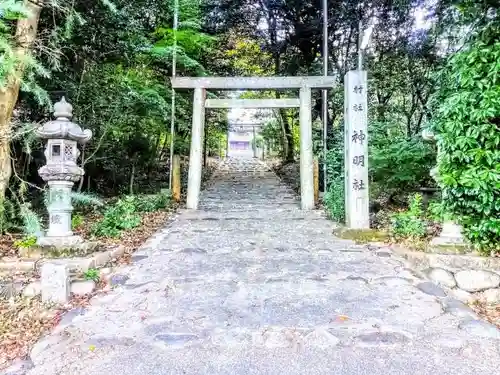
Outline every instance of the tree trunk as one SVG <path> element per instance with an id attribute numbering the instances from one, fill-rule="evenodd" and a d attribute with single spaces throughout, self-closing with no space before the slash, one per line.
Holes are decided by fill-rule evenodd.
<path id="1" fill-rule="evenodd" d="M 285 108 L 281 108 L 277 111 L 279 111 L 279 115 L 281 119 L 281 123 L 284 135 L 284 154 L 285 162 L 294 162 L 294 142 L 292 133 L 290 125 L 288 121 L 288 117 Z M 276 91 L 275 96 L 279 100 L 281 97 L 281 93 L 278 91 Z M 276 70 L 280 69 L 279 68 L 279 62 L 276 63 Z M 279 60 L 279 56 L 277 59 Z"/>
<path id="2" fill-rule="evenodd" d="M 81 176 L 77 190 L 77 191 L 79 194 L 82 190 L 84 182 L 85 176 L 86 178 L 85 174 Z M 82 170 L 84 168 L 85 156 L 85 149 L 86 151 L 85 145 L 83 145 L 81 153 L 81 161 L 82 161 L 81 166 Z"/>
<path id="3" fill-rule="evenodd" d="M 3 204 L 12 172 L 10 149 L 11 132 L 12 134 L 11 121 L 14 109 L 17 102 L 24 67 L 21 62 L 29 53 L 36 38 L 38 24 L 42 7 L 27 0 L 22 3 L 29 13 L 28 17 L 18 20 L 14 40 L 15 45 L 14 54 L 17 60 L 17 65 L 11 75 L 6 77 L 6 83 L 4 87 L 0 87 L 0 211 L 3 211 Z"/>
<path id="4" fill-rule="evenodd" d="M 133 163 L 129 182 L 129 194 L 132 195 L 134 194 L 134 189 L 135 171 L 135 163 Z"/>
<path id="5" fill-rule="evenodd" d="M 281 132 L 281 140 L 282 150 L 281 155 L 285 160 L 288 154 L 288 143 L 286 130 L 284 125 L 283 118 L 279 109 L 275 110 L 275 115 L 280 126 Z"/>
<path id="6" fill-rule="evenodd" d="M 208 126 L 204 129 L 205 131 L 204 130 L 203 146 L 203 167 L 206 167 L 207 165 L 208 144 Z"/>
<path id="7" fill-rule="evenodd" d="M 285 161 L 288 162 L 293 162 L 294 160 L 294 143 L 293 136 L 290 124 L 288 120 L 288 117 L 285 109 L 281 108 L 280 109 L 280 114 L 282 119 L 283 127 L 285 133 L 285 137 L 287 145 L 285 157 Z M 277 95 L 278 97 L 278 92 Z"/>
<path id="8" fill-rule="evenodd" d="M 271 47 L 273 51 L 274 71 L 275 76 L 280 76 L 281 70 L 281 53 L 278 41 L 278 32 L 276 15 L 272 9 L 268 9 L 267 20 L 269 24 L 270 40 Z M 282 121 L 282 126 L 284 131 L 286 144 L 284 144 L 284 153 L 285 162 L 294 162 L 294 142 L 290 124 L 289 124 L 285 109 L 281 108 L 279 111 Z M 276 90 L 275 96 L 278 100 L 281 96 L 280 92 Z M 261 6 L 263 5 L 261 1 Z"/>

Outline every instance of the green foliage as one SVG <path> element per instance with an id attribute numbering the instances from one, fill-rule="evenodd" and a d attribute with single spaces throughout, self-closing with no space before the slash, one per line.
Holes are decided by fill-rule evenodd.
<path id="1" fill-rule="evenodd" d="M 5 86 L 8 80 L 14 77 L 19 78 L 22 91 L 32 94 L 36 101 L 43 106 L 51 107 L 50 97 L 46 89 L 40 85 L 39 79 L 49 79 L 52 75 L 52 70 L 60 70 L 61 45 L 71 37 L 76 25 L 82 25 L 84 21 L 80 14 L 75 10 L 75 2 L 70 3 L 62 0 L 43 1 L 36 4 L 43 8 L 51 8 L 51 13 L 55 23 L 56 16 L 61 16 L 63 23 L 55 25 L 47 34 L 44 46 L 34 51 L 24 51 L 24 53 L 16 53 L 17 46 L 13 36 L 17 20 L 29 17 L 29 10 L 22 1 L 14 0 L 3 0 L 0 4 L 0 88 Z M 109 0 L 99 0 L 109 11 L 116 12 L 116 6 Z"/>
<path id="2" fill-rule="evenodd" d="M 329 187 L 327 192 L 324 197 L 324 202 L 327 212 L 328 216 L 335 221 L 341 223 L 345 223 L 345 188 L 344 179 L 338 177 L 329 181 Z"/>
<path id="3" fill-rule="evenodd" d="M 18 248 L 16 249 L 23 248 L 30 248 L 36 245 L 37 241 L 37 237 L 33 236 L 24 236 L 24 237 L 14 242 L 14 247 Z"/>
<path id="4" fill-rule="evenodd" d="M 118 200 L 115 204 L 105 210 L 103 219 L 95 224 L 92 230 L 94 235 L 106 237 L 119 237 L 122 231 L 131 229 L 137 227 L 141 222 L 141 218 L 136 209 L 136 200 L 134 196 L 128 196 Z"/>
<path id="5" fill-rule="evenodd" d="M 82 225 L 84 221 L 84 217 L 82 215 L 78 214 L 73 214 L 72 216 L 72 220 L 71 224 L 72 230 L 78 229 Z"/>
<path id="6" fill-rule="evenodd" d="M 451 57 L 439 77 L 439 90 L 434 98 L 435 112 L 433 126 L 439 150 L 437 172 L 446 211 L 451 213 L 463 226 L 465 235 L 471 243 L 486 254 L 499 249 L 500 245 L 500 56 L 500 23 L 498 19 L 491 22 L 473 37 L 465 48 Z"/>
<path id="7" fill-rule="evenodd" d="M 19 76 L 19 66 L 23 66 L 25 74 L 21 77 L 21 86 L 23 90 L 32 93 L 37 98 L 40 103 L 48 104 L 49 102 L 47 93 L 38 85 L 35 79 L 38 76 L 48 78 L 50 75 L 50 70 L 46 69 L 32 54 L 28 53 L 22 54 L 16 53 L 16 46 L 11 36 L 13 27 L 18 19 L 27 18 L 28 12 L 22 2 L 13 0 L 8 0 L 0 2 L 0 88 L 3 88 L 12 77 Z"/>
<path id="8" fill-rule="evenodd" d="M 427 216 L 433 221 L 438 223 L 442 223 L 445 221 L 451 220 L 453 219 L 453 215 L 446 211 L 446 206 L 441 199 L 440 201 L 430 202 L 427 209 Z"/>
<path id="9" fill-rule="evenodd" d="M 75 208 L 83 207 L 88 206 L 103 206 L 103 203 L 101 199 L 90 193 L 84 193 L 73 191 L 70 194 L 72 202 Z"/>
<path id="10" fill-rule="evenodd" d="M 30 204 L 26 203 L 21 205 L 20 214 L 22 218 L 23 222 L 23 234 L 30 236 L 40 236 L 42 232 L 42 226 L 40 217 L 32 210 Z"/>
<path id="11" fill-rule="evenodd" d="M 344 160 L 343 141 L 342 144 L 334 146 L 327 151 L 326 160 L 327 171 L 328 179 L 332 181 L 339 179 L 343 179 L 344 175 Z"/>
<path id="12" fill-rule="evenodd" d="M 177 47 L 175 51 L 173 46 L 174 40 L 174 31 L 171 29 L 159 28 L 154 35 L 159 39 L 151 49 L 151 55 L 161 61 L 171 61 L 174 51 L 176 52 L 176 58 L 179 64 L 186 69 L 195 71 L 198 75 L 202 75 L 207 72 L 201 63 L 192 57 L 198 57 L 205 53 L 209 53 L 211 46 L 215 39 L 208 35 L 201 33 L 196 30 L 190 29 L 178 30 L 176 34 L 177 40 Z"/>
<path id="13" fill-rule="evenodd" d="M 138 195 L 132 196 L 134 206 L 137 212 L 152 212 L 163 209 L 167 208 L 171 202 L 172 198 L 170 192 L 166 193 L 162 193 L 153 195 Z"/>
<path id="14" fill-rule="evenodd" d="M 264 76 L 272 74 L 272 55 L 262 50 L 259 40 L 253 40 L 249 38 L 238 38 L 232 43 L 232 47 L 225 51 L 225 56 L 233 60 L 233 68 L 236 74 L 240 75 L 255 76 Z"/>
<path id="15" fill-rule="evenodd" d="M 18 229 L 14 222 L 18 221 L 18 212 L 15 208 L 13 203 L 8 199 L 0 199 L 0 234 L 9 231 L 16 229 Z"/>
<path id="16" fill-rule="evenodd" d="M 84 272 L 84 276 L 85 280 L 90 280 L 96 282 L 98 282 L 100 279 L 99 269 L 91 268 Z"/>
<path id="17" fill-rule="evenodd" d="M 370 125 L 370 142 L 369 167 L 370 177 L 372 181 L 381 185 L 387 190 L 402 192 L 424 186 L 432 186 L 434 183 L 430 175 L 431 168 L 435 165 L 436 159 L 436 153 L 433 145 L 428 142 L 424 142 L 421 137 L 416 137 L 410 138 L 394 135 L 388 137 L 387 130 L 391 126 L 386 123 L 376 123 Z"/>
<path id="18" fill-rule="evenodd" d="M 123 231 L 132 229 L 140 225 L 141 221 L 140 213 L 151 212 L 167 208 L 171 201 L 171 197 L 170 193 L 162 193 L 154 195 L 138 195 L 126 196 L 120 199 L 114 204 L 104 211 L 104 216 L 101 221 L 97 222 L 92 229 L 93 235 L 108 237 L 118 237 Z"/>
<path id="19" fill-rule="evenodd" d="M 328 180 L 328 188 L 324 198 L 324 203 L 328 214 L 330 218 L 340 223 L 345 223 L 345 190 L 344 167 L 344 151 L 343 128 L 335 129 L 334 136 L 329 138 L 329 148 L 326 155 L 326 165 Z"/>
<path id="20" fill-rule="evenodd" d="M 116 196 L 140 188 L 141 192 L 157 191 L 168 179 L 168 164 L 172 94 L 167 77 L 171 75 L 174 30 L 172 30 L 173 0 L 139 0 L 132 2 L 125 0 L 52 0 L 39 2 L 43 6 L 38 27 L 37 39 L 31 52 L 24 55 L 24 74 L 21 88 L 33 92 L 33 88 L 41 89 L 45 100 L 21 93 L 15 110 L 11 148 L 15 178 L 10 179 L 10 191 L 15 190 L 24 179 L 30 190 L 21 201 L 34 201 L 34 207 L 21 212 L 20 203 L 13 200 L 9 193 L 7 198 L 15 203 L 0 203 L 0 231 L 17 230 L 27 226 L 27 233 L 39 233 L 41 228 L 40 219 L 35 213 L 43 212 L 36 188 L 40 183 L 36 170 L 44 163 L 42 141 L 32 142 L 37 137 L 33 130 L 50 117 L 48 102 L 48 93 L 52 103 L 63 95 L 74 105 L 74 121 L 93 131 L 93 141 L 83 147 L 78 163 L 85 169 L 85 177 L 77 185 L 78 191 L 93 191 L 102 196 Z M 180 0 L 180 20 L 177 36 L 177 71 L 179 75 L 211 74 L 206 68 L 212 60 L 216 37 L 202 32 L 203 24 L 199 1 Z M 16 21 L 27 14 L 20 0 L 0 0 L 0 88 L 15 71 L 18 57 L 14 54 L 16 46 L 14 39 Z M 191 93 L 177 92 L 175 99 L 176 108 L 174 146 L 176 153 L 188 151 L 191 119 Z M 88 194 L 72 193 L 72 203 L 77 211 L 101 204 L 99 200 Z M 167 199 L 160 197 L 157 202 L 145 201 L 141 210 L 149 210 L 166 204 Z"/>
<path id="21" fill-rule="evenodd" d="M 427 233 L 426 229 L 427 225 L 424 216 L 424 212 L 422 204 L 422 194 L 415 194 L 410 199 L 408 211 L 404 211 L 394 214 L 391 219 L 391 232 L 394 237 L 399 240 L 403 239 L 418 240 L 425 237 Z"/>
<path id="22" fill-rule="evenodd" d="M 269 154 L 276 155 L 284 156 L 282 146 L 282 132 L 281 125 L 277 118 L 275 118 L 265 123 L 266 124 L 261 128 L 260 135 L 264 143 L 266 144 L 266 148 L 269 158 Z"/>

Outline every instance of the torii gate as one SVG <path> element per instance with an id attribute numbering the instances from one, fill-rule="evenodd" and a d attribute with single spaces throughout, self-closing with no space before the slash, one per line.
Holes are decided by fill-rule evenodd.
<path id="1" fill-rule="evenodd" d="M 226 77 L 177 77 L 171 79 L 173 89 L 194 89 L 192 135 L 188 181 L 187 204 L 187 209 L 197 209 L 201 184 L 203 139 L 205 115 L 205 108 L 282 108 L 299 107 L 300 113 L 300 163 L 301 185 L 301 207 L 305 210 L 314 209 L 313 170 L 311 88 L 326 89 L 334 87 L 336 81 L 336 77 L 320 77 Z M 206 99 L 206 89 L 223 90 L 272 90 L 299 89 L 299 99 Z"/>
<path id="2" fill-rule="evenodd" d="M 196 210 L 198 206 L 201 183 L 205 113 L 205 108 L 299 108 L 300 136 L 300 165 L 301 209 L 306 210 L 314 209 L 313 168 L 311 89 L 329 89 L 334 87 L 337 80 L 335 76 L 311 76 L 307 77 L 171 77 L 172 89 L 194 89 L 193 111 L 187 197 L 186 208 Z M 369 228 L 368 197 L 367 123 L 366 112 L 367 106 L 366 83 L 366 71 L 349 71 L 345 78 L 345 115 L 346 211 L 346 224 L 351 228 Z M 299 99 L 206 99 L 206 89 L 221 90 L 299 90 Z"/>

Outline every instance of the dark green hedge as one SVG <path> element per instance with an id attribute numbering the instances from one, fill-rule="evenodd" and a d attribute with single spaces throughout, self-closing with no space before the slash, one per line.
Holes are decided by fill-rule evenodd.
<path id="1" fill-rule="evenodd" d="M 478 32 L 468 44 L 451 58 L 440 74 L 438 91 L 434 98 L 435 108 L 433 124 L 439 150 L 438 161 L 439 184 L 442 189 L 445 207 L 464 227 L 464 233 L 470 242 L 487 255 L 500 249 L 500 21 L 495 20 Z"/>

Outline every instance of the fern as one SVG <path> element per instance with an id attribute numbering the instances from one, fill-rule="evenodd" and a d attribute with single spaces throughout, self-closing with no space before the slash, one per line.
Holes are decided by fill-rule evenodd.
<path id="1" fill-rule="evenodd" d="M 52 70 L 59 70 L 62 55 L 59 46 L 62 41 L 71 37 L 75 25 L 81 25 L 85 22 L 81 15 L 75 11 L 73 5 L 69 6 L 65 1 L 57 0 L 51 0 L 43 3 L 45 7 L 50 8 L 64 16 L 65 22 L 63 28 L 55 27 L 44 45 L 38 45 L 39 52 L 43 54 L 48 62 L 48 67 L 42 65 L 30 52 L 21 56 L 15 55 L 13 47 L 15 42 L 12 38 L 14 21 L 29 16 L 27 9 L 21 1 L 15 0 L 0 0 L 0 88 L 4 87 L 8 78 L 12 77 L 21 79 L 21 90 L 32 94 L 40 105 L 50 107 L 51 103 L 47 92 L 37 84 L 37 77 L 49 78 Z M 100 0 L 111 12 L 116 13 L 117 9 L 113 2 L 109 0 Z M 22 66 L 22 70 L 17 69 Z"/>
<path id="2" fill-rule="evenodd" d="M 188 28 L 186 29 L 200 30 L 202 26 L 199 20 L 184 20 L 186 21 L 179 22 L 179 29 Z"/>
<path id="3" fill-rule="evenodd" d="M 21 205 L 20 210 L 20 214 L 22 218 L 23 222 L 23 233 L 29 236 L 34 236 L 38 237 L 42 235 L 42 226 L 40 217 L 33 211 L 28 203 L 26 203 Z"/>
<path id="4" fill-rule="evenodd" d="M 116 6 L 112 1 L 108 0 L 100 0 L 102 4 L 108 8 L 108 9 L 114 13 L 117 13 L 118 11 L 117 7 Z"/>
<path id="5" fill-rule="evenodd" d="M 84 206 L 102 206 L 103 204 L 102 200 L 92 194 L 72 191 L 70 195 L 72 202 Z M 50 191 L 47 187 L 44 192 L 44 204 L 47 208 L 50 204 Z"/>
<path id="6" fill-rule="evenodd" d="M 103 201 L 94 195 L 87 193 L 75 192 L 71 192 L 71 197 L 72 201 L 78 204 L 79 204 L 87 206 L 103 206 Z"/>

